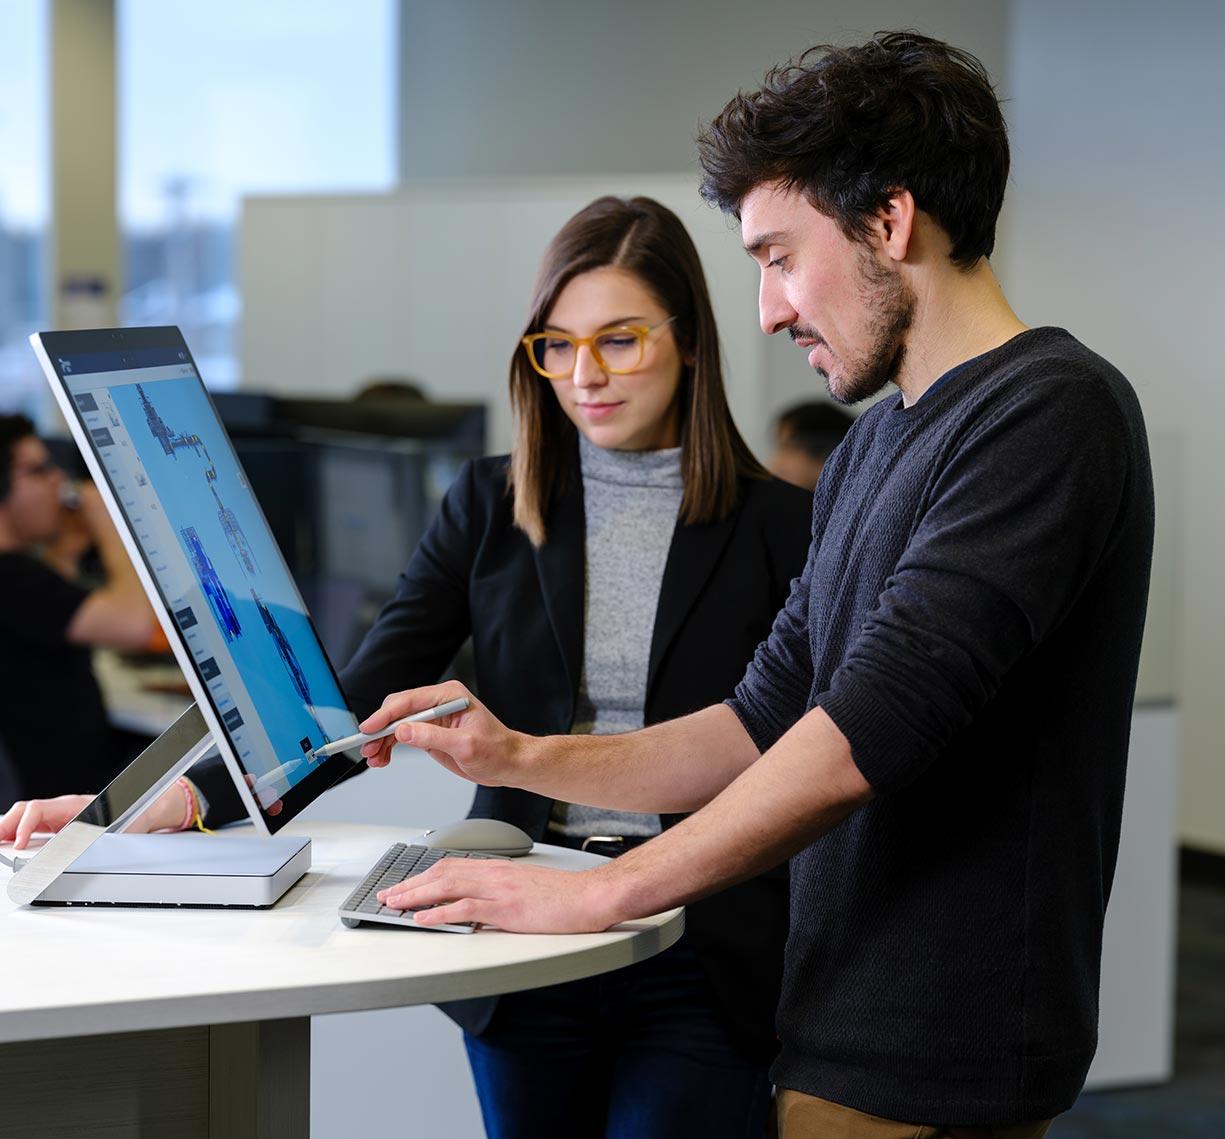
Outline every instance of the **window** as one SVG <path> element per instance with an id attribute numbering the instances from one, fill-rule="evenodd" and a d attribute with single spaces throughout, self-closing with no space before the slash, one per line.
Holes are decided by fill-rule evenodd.
<path id="1" fill-rule="evenodd" d="M 236 333 L 241 304 L 236 285 L 235 251 L 241 200 L 244 194 L 388 191 L 396 181 L 397 20 L 395 0 L 261 0 L 216 0 L 200 5 L 165 4 L 164 0 L 121 0 L 118 7 L 119 95 L 119 211 L 125 263 L 121 318 L 127 324 L 178 324 L 197 358 L 204 381 L 216 388 L 235 388 L 240 380 Z"/>
<path id="2" fill-rule="evenodd" d="M 45 383 L 26 337 L 45 324 L 45 255 L 49 200 L 48 153 L 49 134 L 48 15 L 45 0 L 31 0 L 21 3 L 0 3 L 0 156 L 0 306 L 0 411 L 21 411 L 34 415 L 43 402 Z"/>

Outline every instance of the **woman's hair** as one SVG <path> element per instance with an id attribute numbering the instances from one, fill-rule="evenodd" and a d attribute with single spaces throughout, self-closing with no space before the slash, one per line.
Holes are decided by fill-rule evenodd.
<path id="1" fill-rule="evenodd" d="M 536 280 L 524 334 L 541 332 L 562 290 L 575 277 L 596 269 L 615 268 L 635 276 L 675 320 L 670 326 L 684 363 L 678 392 L 683 490 L 680 520 L 691 525 L 726 518 L 737 500 L 739 476 L 768 478 L 732 422 L 724 388 L 717 329 L 699 256 L 684 226 L 673 213 L 649 197 L 627 199 L 605 196 L 591 203 L 568 221 L 549 244 Z M 521 344 L 511 360 L 510 394 L 515 423 L 510 479 L 515 524 L 539 547 L 547 540 L 546 517 L 554 496 L 574 474 L 573 459 L 577 430 L 563 411 L 549 382 L 535 372 Z"/>

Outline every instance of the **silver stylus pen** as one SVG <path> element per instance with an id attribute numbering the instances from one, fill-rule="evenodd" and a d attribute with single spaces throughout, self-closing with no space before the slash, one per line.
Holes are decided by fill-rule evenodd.
<path id="1" fill-rule="evenodd" d="M 471 706 L 466 698 L 459 698 L 394 721 L 379 731 L 372 734 L 360 733 L 329 743 L 313 750 L 310 754 L 315 757 L 326 757 L 351 748 L 357 747 L 371 741 L 381 739 L 393 734 L 400 724 L 429 721 L 466 710 Z"/>

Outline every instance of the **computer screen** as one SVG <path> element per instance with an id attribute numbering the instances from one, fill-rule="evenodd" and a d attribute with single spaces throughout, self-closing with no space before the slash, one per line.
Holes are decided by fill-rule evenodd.
<path id="1" fill-rule="evenodd" d="M 230 746 L 221 749 L 236 777 L 250 786 L 269 830 L 279 829 L 351 765 L 343 756 L 313 759 L 311 749 L 358 730 L 331 664 L 178 329 L 164 328 L 39 334 L 62 408 L 76 418 L 74 436 L 112 491 L 111 509 L 130 546 L 136 545 L 173 640 L 194 671 L 191 688 L 211 706 L 214 729 Z"/>

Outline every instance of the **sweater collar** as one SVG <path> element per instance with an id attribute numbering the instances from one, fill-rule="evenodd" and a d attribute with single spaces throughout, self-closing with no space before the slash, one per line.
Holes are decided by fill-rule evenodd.
<path id="1" fill-rule="evenodd" d="M 579 435 L 580 468 L 584 483 L 597 482 L 622 486 L 682 489 L 683 483 L 680 462 L 681 447 L 649 451 L 623 451 L 601 448 Z"/>

